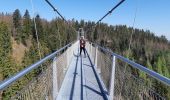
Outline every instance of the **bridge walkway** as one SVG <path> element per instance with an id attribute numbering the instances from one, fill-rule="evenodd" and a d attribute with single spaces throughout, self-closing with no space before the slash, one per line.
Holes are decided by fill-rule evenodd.
<path id="1" fill-rule="evenodd" d="M 103 100 L 104 98 L 104 94 L 102 94 L 101 90 L 95 75 L 92 67 L 94 67 L 90 62 L 90 60 L 87 55 L 86 58 L 84 55 L 80 56 L 74 54 L 73 58 L 72 59 L 68 69 L 59 93 L 58 94 L 57 100 Z M 78 54 L 78 51 L 75 53 Z"/>

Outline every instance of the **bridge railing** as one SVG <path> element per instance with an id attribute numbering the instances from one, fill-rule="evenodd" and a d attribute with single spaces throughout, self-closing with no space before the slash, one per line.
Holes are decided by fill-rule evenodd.
<path id="1" fill-rule="evenodd" d="M 170 98 L 170 79 L 159 74 L 154 71 L 151 70 L 146 67 L 136 63 L 130 60 L 112 52 L 111 50 L 107 49 L 104 48 L 96 44 L 91 43 L 87 43 L 87 48 L 86 46 L 87 51 L 90 55 L 91 59 L 103 82 L 107 90 L 110 100 L 159 100 L 169 100 Z"/>
<path id="2" fill-rule="evenodd" d="M 69 64 L 71 60 L 73 53 L 74 49 L 77 49 L 77 43 L 79 42 L 75 42 L 74 44 L 71 43 L 58 50 L 42 59 L 34 64 L 29 66 L 10 78 L 0 82 L 0 92 L 4 93 L 8 91 L 12 92 L 14 93 L 9 93 L 11 94 L 7 96 L 3 99 L 22 100 L 45 100 L 43 99 L 54 100 L 57 96 L 58 92 L 60 88 Z M 43 71 L 37 76 L 32 79 L 32 81 L 25 83 L 24 87 L 18 91 L 15 90 L 15 86 L 16 88 L 19 84 L 21 79 L 23 79 L 25 76 L 26 78 L 28 74 L 34 73 L 35 69 L 36 71 L 38 69 L 42 69 Z"/>

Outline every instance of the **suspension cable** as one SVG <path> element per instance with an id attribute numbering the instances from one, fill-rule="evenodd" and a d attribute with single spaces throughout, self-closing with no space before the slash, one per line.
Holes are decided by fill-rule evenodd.
<path id="1" fill-rule="evenodd" d="M 133 31 L 136 21 L 136 19 L 138 8 L 138 2 L 135 10 L 135 13 L 132 26 L 132 33 L 131 33 L 129 45 L 128 50 L 127 58 L 129 58 L 129 52 L 130 54 L 132 40 L 133 38 L 132 37 L 134 33 L 134 29 Z"/>
<path id="2" fill-rule="evenodd" d="M 106 17 L 113 12 L 116 8 L 122 4 L 125 0 L 122 0 L 109 11 L 100 19 L 96 22 L 96 25 L 95 23 L 93 27 L 92 25 L 92 32 L 93 34 L 95 30 L 98 24 L 99 24 L 100 27 L 100 22 Z M 87 31 L 88 31 L 88 30 L 87 29 Z"/>
<path id="3" fill-rule="evenodd" d="M 61 14 L 60 12 L 59 14 L 59 11 L 47 0 L 45 0 L 53 9 L 56 13 L 57 12 L 58 15 L 65 21 L 67 21 L 65 19 Z"/>
<path id="4" fill-rule="evenodd" d="M 129 46 L 128 47 L 127 58 L 129 58 L 130 50 L 131 50 L 132 38 L 133 40 L 133 35 L 135 31 L 133 30 L 136 22 L 136 18 L 138 9 L 138 3 L 137 1 L 137 6 L 136 7 L 134 16 L 133 21 L 132 28 L 132 32 L 130 36 Z M 127 65 L 125 65 L 125 68 L 124 73 L 125 73 Z"/>
<path id="5" fill-rule="evenodd" d="M 99 24 L 100 26 L 100 22 L 106 17 L 110 14 L 118 7 L 126 0 L 122 0 L 109 11 L 101 18 L 98 20 L 94 26 L 92 26 L 92 34 L 95 30 L 97 25 Z"/>
<path id="6" fill-rule="evenodd" d="M 120 2 L 109 11 L 100 19 L 97 21 L 96 25 L 100 22 L 106 17 L 113 12 L 116 8 L 122 4 L 125 0 L 121 0 Z"/>
<path id="7" fill-rule="evenodd" d="M 40 58 L 39 57 L 40 61 L 42 57 L 41 56 L 40 44 L 39 39 L 37 28 L 37 25 L 35 19 L 35 15 L 33 14 L 35 14 L 33 2 L 34 1 L 30 0 L 32 6 L 33 18 L 34 26 L 36 33 L 36 39 L 38 47 L 39 56 Z"/>
<path id="8" fill-rule="evenodd" d="M 47 0 L 45 0 L 56 13 L 64 20 L 65 23 L 66 21 L 67 25 L 71 26 L 71 27 L 75 33 L 76 32 L 77 32 L 75 28 L 71 25 L 69 25 L 69 24 L 66 20 L 61 14 L 62 13 L 58 13 L 60 12 Z"/>
<path id="9" fill-rule="evenodd" d="M 127 53 L 127 57 L 129 60 L 129 55 L 131 50 L 131 46 L 133 37 L 133 34 L 136 32 L 133 30 L 136 22 L 136 18 L 138 9 L 138 2 L 137 0 L 136 4 L 137 2 L 135 12 L 133 20 L 132 28 L 132 32 L 130 36 L 130 39 Z M 126 62 L 125 67 L 123 73 L 123 79 L 122 84 L 120 90 L 121 88 L 120 96 L 123 90 L 122 87 L 123 89 L 124 79 L 127 68 L 128 64 Z"/>

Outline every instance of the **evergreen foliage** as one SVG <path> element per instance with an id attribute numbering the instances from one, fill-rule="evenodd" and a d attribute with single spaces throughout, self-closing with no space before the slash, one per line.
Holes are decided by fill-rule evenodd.
<path id="1" fill-rule="evenodd" d="M 31 28 L 32 30 L 31 25 L 32 24 L 31 21 L 30 16 L 28 11 L 27 9 L 23 17 L 23 27 L 21 35 L 21 41 L 25 46 L 26 44 L 27 46 L 26 41 L 29 37 L 31 34 Z"/>
<path id="2" fill-rule="evenodd" d="M 13 23 L 14 27 L 15 31 L 14 29 L 13 35 L 17 41 L 18 43 L 20 41 L 21 29 L 21 15 L 19 9 L 16 9 L 13 14 Z"/>
<path id="3" fill-rule="evenodd" d="M 11 61 L 10 57 L 11 51 L 11 43 L 10 36 L 7 25 L 5 23 L 1 22 L 0 23 L 0 74 L 4 75 L 3 76 L 3 80 L 4 79 L 10 76 L 11 74 L 10 70 L 11 71 L 12 71 L 11 68 L 11 64 L 10 59 Z"/>

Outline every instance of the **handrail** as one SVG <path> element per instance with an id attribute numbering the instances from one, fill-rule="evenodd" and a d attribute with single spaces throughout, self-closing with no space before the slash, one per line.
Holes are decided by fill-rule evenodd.
<path id="1" fill-rule="evenodd" d="M 97 44 L 93 43 L 91 43 L 97 46 L 99 48 L 105 52 L 107 52 L 111 54 L 113 56 L 114 56 L 119 59 L 123 61 L 124 62 L 128 63 L 129 64 L 133 67 L 138 69 L 144 72 L 150 76 L 160 81 L 169 86 L 170 86 L 170 79 L 154 71 L 149 69 L 146 67 L 132 61 L 122 56 L 112 52 L 113 51 L 109 51 L 109 50 L 102 47 Z"/>
<path id="2" fill-rule="evenodd" d="M 44 58 L 33 64 L 24 69 L 13 76 L 5 80 L 0 82 L 0 91 L 1 91 L 5 88 L 11 85 L 11 84 L 19 79 L 31 71 L 36 68 L 49 59 L 53 58 L 53 56 L 54 58 L 56 54 L 57 54 L 71 45 L 73 43 L 70 43 L 68 44 L 62 48 L 61 48 L 58 50 L 50 54 Z"/>

